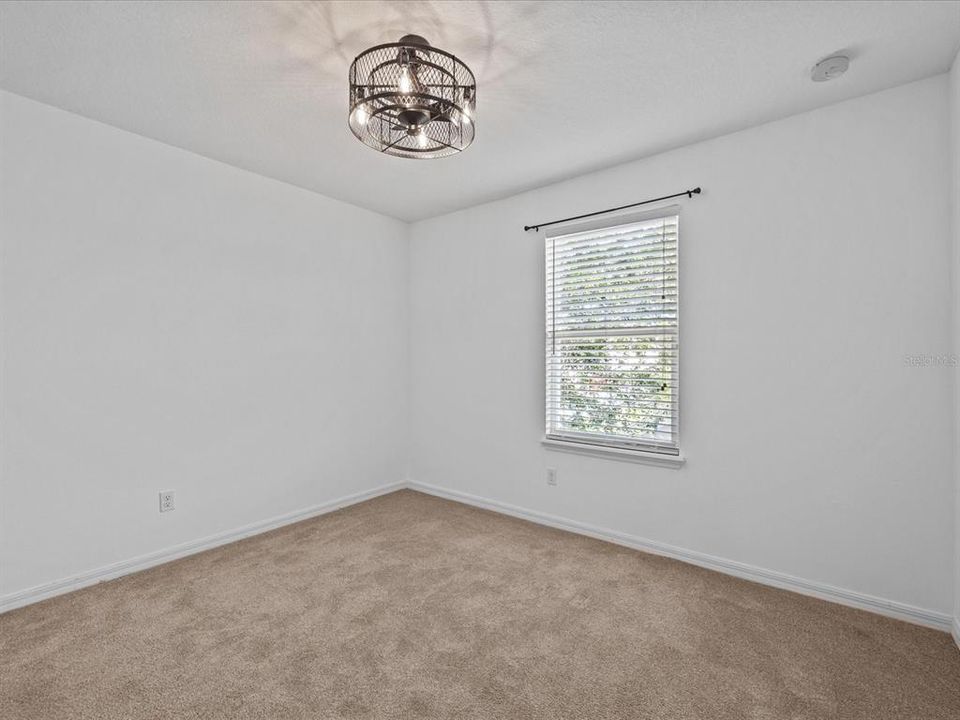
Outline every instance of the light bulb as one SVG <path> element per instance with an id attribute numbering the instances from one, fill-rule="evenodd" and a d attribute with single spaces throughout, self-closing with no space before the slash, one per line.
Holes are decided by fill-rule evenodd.
<path id="1" fill-rule="evenodd" d="M 406 94 L 412 92 L 413 85 L 409 68 L 405 65 L 402 69 L 398 84 L 400 92 Z"/>
<path id="2" fill-rule="evenodd" d="M 417 141 L 420 148 L 425 148 L 428 143 L 428 138 L 426 134 L 423 129 L 420 129 L 417 135 Z"/>
<path id="3" fill-rule="evenodd" d="M 368 114 L 366 110 L 365 106 L 358 106 L 355 111 L 355 118 L 358 125 L 363 126 L 365 125 L 368 119 Z"/>

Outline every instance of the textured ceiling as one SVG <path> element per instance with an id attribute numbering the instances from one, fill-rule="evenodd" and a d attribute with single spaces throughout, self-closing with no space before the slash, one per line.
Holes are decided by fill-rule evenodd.
<path id="1" fill-rule="evenodd" d="M 432 216 L 947 70 L 960 44 L 960 3 L 954 2 L 463 2 L 10 2 L 0 5 L 0 87 L 252 171 L 407 220 Z M 410 31 L 463 58 L 478 76 L 478 135 L 474 145 L 461 155 L 439 160 L 415 161 L 382 156 L 353 139 L 346 124 L 347 70 L 353 56 L 371 44 L 393 41 Z M 808 70 L 819 58 L 841 49 L 854 57 L 850 71 L 836 82 L 814 84 Z"/>

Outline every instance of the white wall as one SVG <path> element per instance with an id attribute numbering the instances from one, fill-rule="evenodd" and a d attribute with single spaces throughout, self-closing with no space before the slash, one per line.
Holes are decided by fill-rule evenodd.
<path id="1" fill-rule="evenodd" d="M 949 75 L 950 89 L 950 115 L 952 134 L 952 146 L 953 256 L 952 266 L 953 270 L 954 310 L 954 356 L 960 358 L 960 53 L 959 51 Z M 955 414 L 954 459 L 954 480 L 956 485 L 954 533 L 955 546 L 954 565 L 955 588 L 954 593 L 954 624 L 953 633 L 958 645 L 960 645 L 960 365 L 955 372 L 954 410 Z"/>
<path id="2" fill-rule="evenodd" d="M 399 222 L 6 93 L 0 93 L 0 230 L 2 234 L 2 485 L 0 489 L 0 600 L 30 588 L 402 479 L 405 445 L 407 227 Z M 160 516 L 156 496 L 161 488 L 177 491 L 177 510 Z"/>
<path id="3" fill-rule="evenodd" d="M 736 561 L 927 610 L 948 619 L 952 604 L 952 373 L 949 367 L 908 367 L 906 355 L 943 355 L 951 353 L 950 178 L 947 77 L 943 75 L 413 225 L 411 237 L 412 480 Z M 640 200 L 700 184 L 704 195 L 683 204 L 681 224 L 682 436 L 687 465 L 676 470 L 547 451 L 538 443 L 543 433 L 542 234 L 522 232 L 523 225 Z M 545 485 L 547 466 L 558 468 L 558 488 Z"/>
<path id="4" fill-rule="evenodd" d="M 960 482 L 953 460 L 952 373 L 945 367 L 907 367 L 905 355 L 940 355 L 952 349 L 950 254 L 950 192 L 949 103 L 960 118 L 958 63 L 951 73 L 407 227 L 397 222 L 0 91 L 0 269 L 2 322 L 0 525 L 0 601 L 30 588 L 393 482 L 402 477 L 410 424 L 409 478 L 945 614 L 960 612 Z M 544 451 L 542 435 L 542 235 L 522 232 L 523 224 L 627 202 L 696 184 L 706 191 L 683 208 L 683 470 L 672 470 Z M 161 517 L 156 492 L 175 488 L 179 509 Z M 954 121 L 953 181 L 960 189 L 959 123 Z M 960 252 L 960 203 L 954 202 L 954 248 Z M 559 468 L 559 488 L 545 486 L 547 466 Z"/>

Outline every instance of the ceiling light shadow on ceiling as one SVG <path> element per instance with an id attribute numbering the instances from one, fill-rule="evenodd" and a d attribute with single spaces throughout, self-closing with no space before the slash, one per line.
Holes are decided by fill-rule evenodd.
<path id="1" fill-rule="evenodd" d="M 462 0 L 454 17 L 449 11 L 449 3 L 416 0 L 400 3 L 317 2 L 313 0 L 296 0 L 269 6 L 280 31 L 282 45 L 276 49 L 276 60 L 286 70 L 305 75 L 321 95 L 342 95 L 346 69 L 360 52 L 371 46 L 395 41 L 399 37 L 410 33 L 429 38 L 432 44 L 452 51 L 469 65 L 477 79 L 484 87 L 484 97 L 496 98 L 498 90 L 497 82 L 523 66 L 537 61 L 529 51 L 529 37 L 522 43 L 511 42 L 517 28 L 528 27 L 544 9 L 540 3 L 520 3 L 511 8 L 511 19 L 524 21 L 498 26 L 489 0 Z"/>

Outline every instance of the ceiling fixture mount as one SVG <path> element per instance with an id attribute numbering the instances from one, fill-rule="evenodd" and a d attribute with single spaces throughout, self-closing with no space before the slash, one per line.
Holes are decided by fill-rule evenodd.
<path id="1" fill-rule="evenodd" d="M 368 146 L 389 155 L 410 158 L 439 158 L 462 151 L 472 143 L 475 133 L 476 81 L 470 69 L 453 55 L 433 47 L 426 39 L 417 35 L 405 35 L 397 42 L 372 47 L 357 56 L 349 69 L 349 125 L 354 135 Z"/>
<path id="2" fill-rule="evenodd" d="M 814 65 L 811 72 L 811 77 L 814 82 L 825 82 L 836 78 L 845 73 L 849 67 L 850 61 L 848 56 L 844 55 L 835 55 L 823 59 Z"/>

